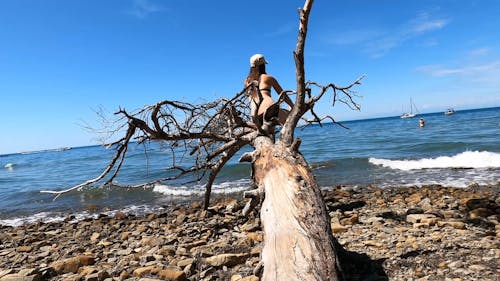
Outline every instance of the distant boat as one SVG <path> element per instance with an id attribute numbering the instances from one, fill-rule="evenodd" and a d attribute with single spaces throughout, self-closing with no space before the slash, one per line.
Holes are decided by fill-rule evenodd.
<path id="1" fill-rule="evenodd" d="M 33 154 L 37 153 L 54 152 L 60 152 L 72 149 L 72 147 L 62 147 L 60 148 L 52 149 L 48 149 L 32 151 L 27 151 L 19 152 L 22 154 Z"/>
<path id="2" fill-rule="evenodd" d="M 446 115 L 451 115 L 455 113 L 455 110 L 451 108 L 447 109 L 444 113 Z"/>
<path id="3" fill-rule="evenodd" d="M 70 147 L 63 147 L 59 148 L 50 150 L 47 151 L 52 151 L 59 152 L 69 150 L 73 148 Z"/>
<path id="4" fill-rule="evenodd" d="M 399 117 L 404 119 L 407 118 L 412 118 L 418 115 L 418 111 L 411 98 L 410 99 L 410 112 L 404 113 Z M 413 111 L 415 108 L 415 112 Z"/>

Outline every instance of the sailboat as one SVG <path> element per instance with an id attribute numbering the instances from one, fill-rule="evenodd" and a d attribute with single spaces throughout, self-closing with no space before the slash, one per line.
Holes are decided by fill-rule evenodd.
<path id="1" fill-rule="evenodd" d="M 418 112 L 417 108 L 416 107 L 413 103 L 411 97 L 410 99 L 410 112 L 403 113 L 400 117 L 401 118 L 411 118 L 417 116 Z M 416 112 L 413 111 L 414 108 Z"/>

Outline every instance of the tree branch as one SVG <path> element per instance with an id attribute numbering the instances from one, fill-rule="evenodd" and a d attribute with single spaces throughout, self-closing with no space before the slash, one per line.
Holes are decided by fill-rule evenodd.
<path id="1" fill-rule="evenodd" d="M 305 81 L 304 58 L 304 50 L 306 38 L 309 15 L 313 4 L 313 0 L 306 0 L 303 8 L 299 10 L 300 23 L 299 26 L 299 35 L 298 33 L 296 48 L 294 52 L 294 56 L 296 68 L 296 79 L 297 87 L 296 91 L 297 95 L 296 102 L 281 131 L 280 140 L 284 145 L 289 146 L 292 144 L 294 136 L 294 130 L 296 127 L 298 122 L 307 109 L 304 101 L 306 92 Z"/>

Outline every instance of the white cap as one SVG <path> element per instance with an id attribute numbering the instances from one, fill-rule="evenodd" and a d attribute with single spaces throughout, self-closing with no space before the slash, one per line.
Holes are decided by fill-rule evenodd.
<path id="1" fill-rule="evenodd" d="M 254 54 L 250 59 L 250 66 L 253 67 L 258 66 L 263 64 L 267 64 L 269 63 L 265 60 L 264 55 L 260 54 Z"/>

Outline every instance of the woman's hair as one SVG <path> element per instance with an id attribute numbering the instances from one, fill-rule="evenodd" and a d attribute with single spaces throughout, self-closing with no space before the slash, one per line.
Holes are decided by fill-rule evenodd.
<path id="1" fill-rule="evenodd" d="M 248 75 L 246 79 L 245 80 L 245 85 L 247 85 L 252 81 L 256 80 L 258 81 L 261 74 L 266 74 L 265 65 L 266 64 L 262 64 L 254 67 L 251 67 Z"/>

